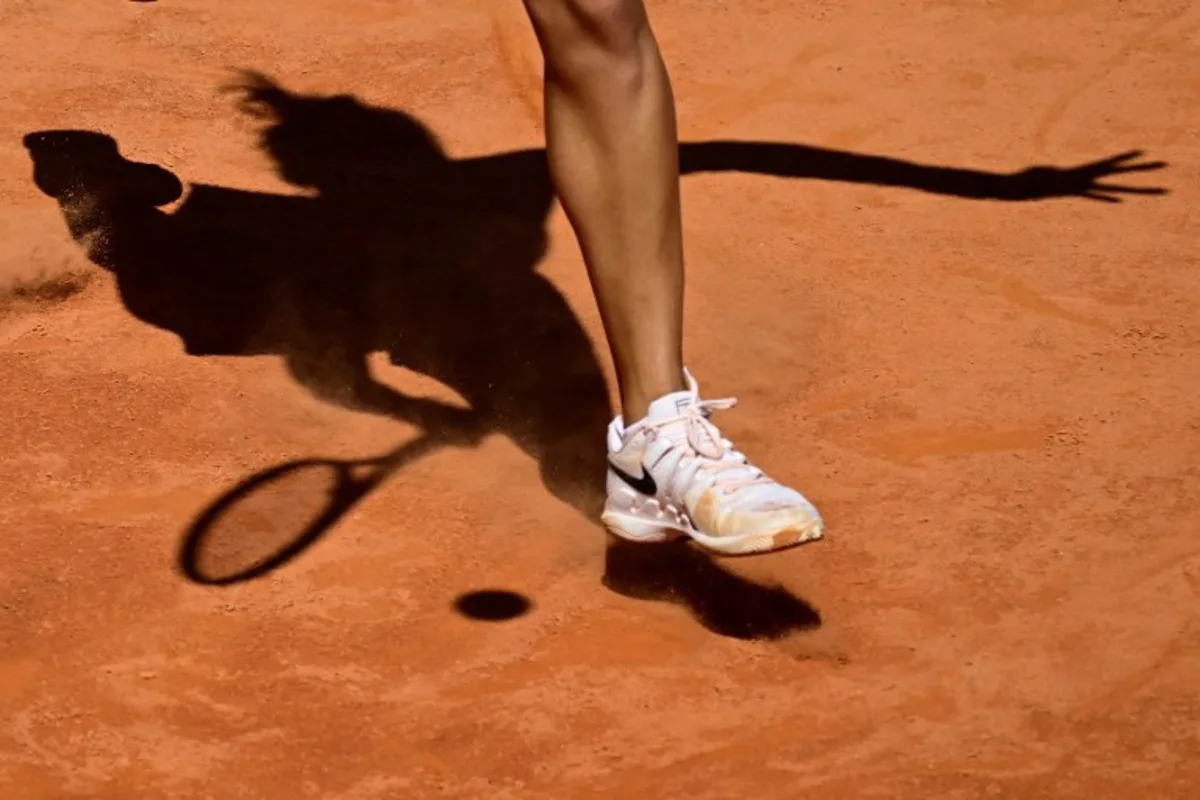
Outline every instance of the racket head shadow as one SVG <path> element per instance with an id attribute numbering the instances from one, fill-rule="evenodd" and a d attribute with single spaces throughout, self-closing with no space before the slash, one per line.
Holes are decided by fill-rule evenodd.
<path id="1" fill-rule="evenodd" d="M 219 586 L 248 581 L 268 573 L 294 558 L 314 544 L 360 499 L 376 484 L 377 477 L 355 479 L 354 470 L 363 467 L 363 463 L 320 459 L 307 459 L 281 464 L 251 476 L 223 495 L 198 516 L 187 532 L 178 555 L 178 567 L 191 581 L 201 584 Z"/>

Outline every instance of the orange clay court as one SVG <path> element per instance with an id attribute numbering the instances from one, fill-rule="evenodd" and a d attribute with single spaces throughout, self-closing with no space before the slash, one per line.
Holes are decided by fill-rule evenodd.
<path id="1" fill-rule="evenodd" d="M 814 499 L 829 523 L 824 541 L 764 557 L 718 560 L 686 546 L 613 545 L 592 518 L 614 381 L 578 247 L 547 183 L 542 147 L 539 52 L 517 0 L 5 1 L 0 21 L 0 797 L 21 800 L 497 798 L 891 799 L 1048 798 L 1167 800 L 1200 797 L 1200 129 L 1200 2 L 1067 0 L 831 2 L 657 0 L 649 6 L 678 94 L 688 263 L 687 359 L 711 395 L 742 399 L 719 423 L 768 472 Z"/>

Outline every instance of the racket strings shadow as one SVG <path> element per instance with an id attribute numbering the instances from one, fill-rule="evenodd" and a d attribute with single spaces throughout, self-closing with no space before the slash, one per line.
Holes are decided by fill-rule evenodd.
<path id="1" fill-rule="evenodd" d="M 423 434 L 379 458 L 362 460 L 306 459 L 282 463 L 246 478 L 224 494 L 198 516 L 185 535 L 177 557 L 179 570 L 194 583 L 221 587 L 264 576 L 301 554 L 334 528 L 341 519 L 382 482 L 411 463 L 455 441 L 455 437 Z"/>

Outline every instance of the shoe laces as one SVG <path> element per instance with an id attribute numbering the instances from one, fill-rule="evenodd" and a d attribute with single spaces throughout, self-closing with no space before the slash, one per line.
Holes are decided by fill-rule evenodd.
<path id="1" fill-rule="evenodd" d="M 698 471 L 711 475 L 723 490 L 731 492 L 753 485 L 770 482 L 764 473 L 749 462 L 748 458 L 734 447 L 731 441 L 724 437 L 711 419 L 713 412 L 733 409 L 738 403 L 736 397 L 702 400 L 693 394 L 691 402 L 682 409 L 679 414 L 645 423 L 645 429 L 656 434 L 661 430 L 682 423 L 685 435 L 682 444 L 686 445 L 689 455 L 700 460 Z"/>

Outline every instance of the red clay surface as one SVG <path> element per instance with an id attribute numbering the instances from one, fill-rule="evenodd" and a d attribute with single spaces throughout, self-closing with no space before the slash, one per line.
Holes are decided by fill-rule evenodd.
<path id="1" fill-rule="evenodd" d="M 7 1 L 0 8 L 0 377 L 0 796 L 8 798 L 888 798 L 1194 798 L 1200 782 L 1200 402 L 1200 217 L 1200 3 L 1084 0 L 969 2 L 654 2 L 652 9 L 679 96 L 682 137 L 802 146 L 697 146 L 685 151 L 689 259 L 689 362 L 708 394 L 743 399 L 720 423 L 770 472 L 810 494 L 828 516 L 827 540 L 770 557 L 714 562 L 686 550 L 608 550 L 579 477 L 594 474 L 611 377 L 577 249 L 539 170 L 540 148 L 538 57 L 516 0 L 401 3 L 367 0 Z M 322 535 L 269 564 L 328 502 L 334 473 L 320 467 L 288 471 L 206 518 L 210 506 L 254 474 L 297 459 L 366 459 L 391 454 L 391 461 L 357 466 Z M 1014 176 L 1033 164 L 1065 168 L 1139 149 L 1165 169 L 1114 175 L 1055 171 Z M 280 83 L 251 108 L 220 90 L 249 69 Z M 1078 197 L 1094 181 L 1170 189 L 1112 204 Z M 258 577 L 216 586 L 258 564 Z M 414 119 L 440 139 L 442 159 Z"/>

